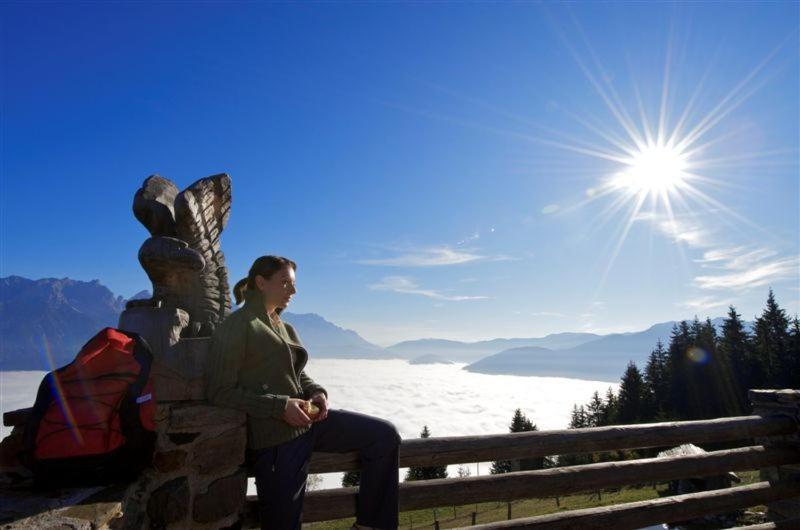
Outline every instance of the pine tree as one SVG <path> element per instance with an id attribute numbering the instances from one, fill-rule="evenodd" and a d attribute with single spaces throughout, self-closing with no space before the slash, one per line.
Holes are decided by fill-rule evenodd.
<path id="1" fill-rule="evenodd" d="M 602 425 L 612 425 L 617 422 L 618 412 L 618 400 L 611 387 L 607 389 L 603 412 L 603 418 Z"/>
<path id="2" fill-rule="evenodd" d="M 693 417 L 698 418 L 713 418 L 728 415 L 729 411 L 728 402 L 733 400 L 734 396 L 727 383 L 730 377 L 730 371 L 726 358 L 719 355 L 717 349 L 717 331 L 709 317 L 700 325 L 694 339 L 694 347 L 699 356 L 694 359 L 691 372 L 691 387 L 694 398 Z"/>
<path id="3" fill-rule="evenodd" d="M 644 381 L 644 392 L 643 419 L 648 420 L 659 419 L 663 419 L 667 416 L 669 393 L 669 377 L 667 363 L 667 352 L 664 348 L 663 342 L 659 338 L 655 347 L 651 352 L 643 375 Z"/>
<path id="4" fill-rule="evenodd" d="M 746 391 L 751 388 L 752 366 L 751 338 L 735 308 L 731 304 L 727 317 L 723 322 L 721 336 L 718 342 L 718 353 L 726 359 L 730 369 L 729 380 L 734 395 L 732 415 L 744 415 L 749 409 L 749 400 Z"/>
<path id="5" fill-rule="evenodd" d="M 347 487 L 358 486 L 360 482 L 360 470 L 352 470 L 344 473 L 342 480 L 342 486 Z"/>
<path id="6" fill-rule="evenodd" d="M 605 404 L 597 391 L 595 391 L 586 407 L 587 413 L 587 418 L 590 426 L 600 426 L 605 425 L 604 419 L 605 413 Z"/>
<path id="7" fill-rule="evenodd" d="M 756 318 L 754 343 L 756 379 L 753 383 L 759 388 L 769 387 L 786 388 L 792 375 L 784 372 L 786 368 L 790 368 L 793 364 L 793 360 L 789 357 L 788 344 L 789 335 L 788 333 L 789 321 L 784 310 L 778 306 L 771 288 L 767 300 L 767 305 L 761 316 Z"/>
<path id="8" fill-rule="evenodd" d="M 523 470 L 542 469 L 545 465 L 545 457 L 538 457 L 538 458 L 515 460 L 501 460 L 493 462 L 490 472 L 496 474 Z M 538 431 L 537 426 L 530 421 L 522 412 L 520 408 L 516 409 L 508 431 L 514 433 L 519 432 Z"/>
<path id="9" fill-rule="evenodd" d="M 575 403 L 573 406 L 569 428 L 582 428 L 590 426 L 585 408 L 583 405 L 579 406 Z"/>
<path id="10" fill-rule="evenodd" d="M 406 481 L 435 479 L 442 478 L 447 478 L 447 465 L 443 466 L 417 467 L 415 466 L 409 467 L 405 479 Z M 423 438 L 429 438 L 431 434 L 426 424 L 424 426 L 420 436 Z"/>
<path id="11" fill-rule="evenodd" d="M 570 429 L 589 427 L 588 415 L 584 406 L 580 405 L 574 404 L 571 414 L 571 418 L 569 426 Z M 586 454 L 571 454 L 567 455 L 557 455 L 557 466 L 570 466 L 590 463 L 592 460 L 592 455 Z"/>
<path id="12" fill-rule="evenodd" d="M 644 388 L 642 376 L 634 362 L 630 361 L 621 381 L 619 394 L 618 411 L 618 421 L 624 424 L 629 423 L 634 423 L 640 421 L 642 416 L 642 402 Z"/>
<path id="13" fill-rule="evenodd" d="M 669 414 L 676 419 L 687 419 L 689 415 L 690 405 L 688 373 L 687 362 L 689 351 L 693 344 L 693 339 L 691 331 L 686 321 L 681 321 L 679 325 L 673 325 L 668 350 L 668 371 L 670 383 Z"/>
<path id="14" fill-rule="evenodd" d="M 490 474 L 497 474 L 508 473 L 513 471 L 512 462 L 509 460 L 499 460 L 497 461 L 493 461 L 490 470 Z"/>

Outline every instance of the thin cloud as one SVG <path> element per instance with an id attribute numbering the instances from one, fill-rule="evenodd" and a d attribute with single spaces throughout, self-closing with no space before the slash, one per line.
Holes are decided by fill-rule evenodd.
<path id="1" fill-rule="evenodd" d="M 475 231 L 473 234 L 458 242 L 457 241 L 457 245 L 461 245 L 466 243 L 480 238 L 481 236 L 480 232 Z M 488 231 L 489 235 L 495 232 L 495 228 L 491 227 Z"/>
<path id="2" fill-rule="evenodd" d="M 383 290 L 407 294 L 415 294 L 439 300 L 458 301 L 485 299 L 490 297 L 483 296 L 448 295 L 436 290 L 420 288 L 411 278 L 403 276 L 386 276 L 379 283 L 371 284 L 368 287 L 373 290 Z"/>
<path id="3" fill-rule="evenodd" d="M 501 261 L 514 259 L 504 255 L 493 256 L 486 256 L 467 249 L 454 249 L 447 246 L 441 246 L 407 251 L 395 256 L 385 258 L 356 260 L 356 263 L 367 265 L 400 266 L 411 267 L 430 267 L 463 264 L 478 261 Z"/>
<path id="4" fill-rule="evenodd" d="M 540 311 L 542 312 L 534 312 L 529 314 L 532 316 L 552 317 L 559 318 L 565 318 L 566 316 L 565 314 L 556 312 Z"/>
<path id="5" fill-rule="evenodd" d="M 763 248 L 749 250 L 744 247 L 738 247 L 734 249 L 728 249 L 709 256 L 707 251 L 704 255 L 704 259 L 699 261 L 704 266 L 737 271 L 759 266 L 763 264 L 765 260 L 772 258 L 778 254 L 775 250 Z"/>
<path id="6" fill-rule="evenodd" d="M 746 247 L 741 247 L 727 248 L 722 248 L 714 249 L 704 252 L 703 257 L 692 261 L 699 263 L 703 266 L 716 263 L 729 261 L 737 257 Z"/>
<path id="7" fill-rule="evenodd" d="M 548 204 L 542 208 L 541 213 L 546 215 L 554 213 L 560 209 L 559 205 L 557 204 Z"/>
<path id="8" fill-rule="evenodd" d="M 676 219 L 662 220 L 656 224 L 660 231 L 677 242 L 683 242 L 692 247 L 707 247 L 711 245 L 711 236 L 710 232 L 688 221 Z"/>
<path id="9" fill-rule="evenodd" d="M 695 284 L 702 289 L 729 289 L 740 291 L 755 287 L 765 286 L 783 280 L 797 278 L 800 261 L 799 257 L 782 258 L 769 261 L 762 259 L 758 262 L 754 261 L 752 255 L 742 260 L 732 260 L 723 268 L 733 272 L 727 272 L 715 275 L 709 275 L 697 276 L 694 280 Z"/>
<path id="10" fill-rule="evenodd" d="M 720 245 L 711 231 L 704 228 L 693 219 L 687 216 L 670 219 L 664 215 L 644 213 L 637 216 L 634 220 L 652 223 L 657 229 L 677 242 L 683 242 L 688 246 L 702 251 L 702 257 L 693 259 L 705 272 L 693 277 L 693 284 L 703 290 L 711 290 L 743 292 L 751 288 L 762 287 L 783 280 L 797 278 L 800 273 L 800 258 L 780 256 L 779 252 L 771 248 L 740 245 Z M 723 292 L 713 296 L 700 296 L 681 305 L 698 311 L 729 305 L 733 300 Z"/>
<path id="11" fill-rule="evenodd" d="M 709 230 L 705 229 L 694 220 L 688 217 L 671 217 L 665 214 L 661 214 L 653 212 L 640 212 L 632 219 L 634 221 L 651 223 L 657 230 L 671 239 L 676 242 L 681 242 L 691 247 L 707 248 L 711 246 L 713 241 L 712 234 Z"/>
<path id="12" fill-rule="evenodd" d="M 796 256 L 780 256 L 778 251 L 772 248 L 739 245 L 727 247 L 714 248 L 704 252 L 702 258 L 693 260 L 708 272 L 694 277 L 694 284 L 700 288 L 708 290 L 716 289 L 742 292 L 755 287 L 760 287 L 788 279 L 797 279 L 800 272 L 800 258 Z M 701 301 L 708 297 L 700 297 Z"/>
<path id="13" fill-rule="evenodd" d="M 711 296 L 705 296 L 707 297 L 702 297 L 679 304 L 680 306 L 690 310 L 700 312 L 720 307 L 726 307 L 732 304 L 734 300 L 729 298 L 721 299 Z"/>

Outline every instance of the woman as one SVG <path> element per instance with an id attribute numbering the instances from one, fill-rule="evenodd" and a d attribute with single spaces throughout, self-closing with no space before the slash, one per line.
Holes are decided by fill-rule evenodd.
<path id="1" fill-rule="evenodd" d="M 330 452 L 360 451 L 361 473 L 355 528 L 397 529 L 398 523 L 398 450 L 401 438 L 394 425 L 386 420 L 351 411 L 328 408 L 328 392 L 304 371 L 308 356 L 294 328 L 279 317 L 296 292 L 295 279 L 296 264 L 292 260 L 277 256 L 261 256 L 254 262 L 247 277 L 236 284 L 234 291 L 237 304 L 245 303 L 219 324 L 213 335 L 207 374 L 207 397 L 212 404 L 244 410 L 247 414 L 248 449 L 252 458 L 259 502 L 259 512 L 262 529 L 279 530 L 300 530 L 302 508 L 311 453 L 315 451 Z M 311 418 L 306 412 L 304 400 L 309 400 L 319 408 L 319 413 Z"/>

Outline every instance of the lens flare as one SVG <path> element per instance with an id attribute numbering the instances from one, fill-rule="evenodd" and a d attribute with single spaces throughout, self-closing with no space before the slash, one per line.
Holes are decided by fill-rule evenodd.
<path id="1" fill-rule="evenodd" d="M 47 377 L 51 388 L 51 393 L 58 404 L 67 423 L 74 440 L 80 445 L 84 445 L 84 440 L 82 436 L 69 406 L 65 398 L 63 388 L 55 371 L 56 369 L 52 355 L 50 346 L 45 335 L 42 335 L 43 351 L 50 373 Z"/>
<path id="2" fill-rule="evenodd" d="M 709 361 L 710 357 L 707 351 L 699 347 L 694 346 L 689 348 L 687 352 L 687 358 L 691 361 L 698 364 L 705 364 Z"/>

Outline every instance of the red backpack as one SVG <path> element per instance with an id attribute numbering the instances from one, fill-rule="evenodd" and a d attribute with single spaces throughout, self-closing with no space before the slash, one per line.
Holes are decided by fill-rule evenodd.
<path id="1" fill-rule="evenodd" d="M 24 461 L 33 470 L 35 484 L 42 487 L 92 485 L 131 480 L 151 461 L 155 439 L 154 415 L 155 409 L 151 377 L 152 352 L 146 342 L 138 334 L 107 327 L 98 333 L 83 346 L 73 362 L 47 374 L 40 385 L 32 412 L 26 425 L 24 436 L 25 448 Z"/>

